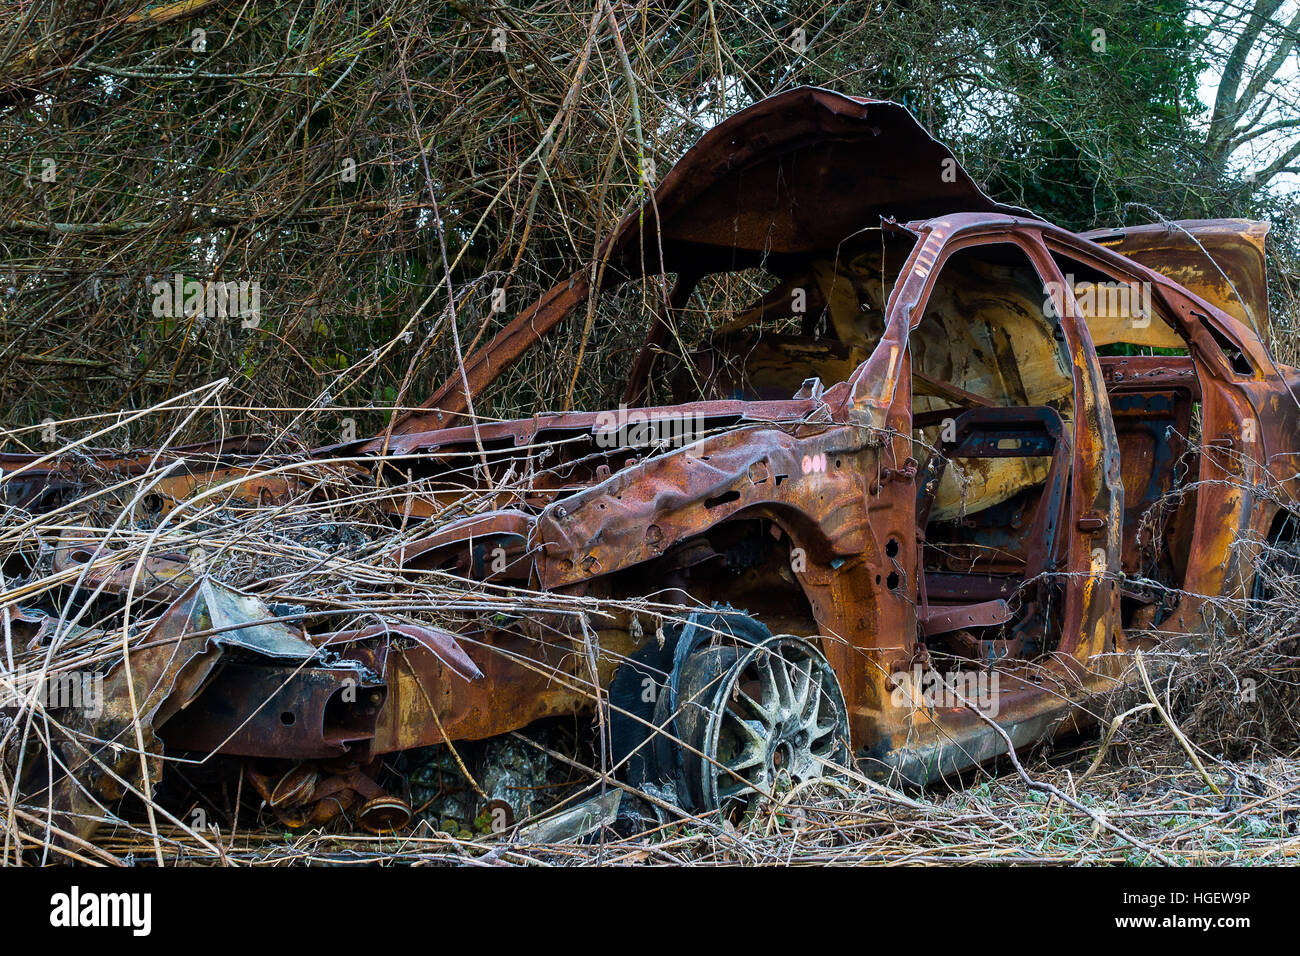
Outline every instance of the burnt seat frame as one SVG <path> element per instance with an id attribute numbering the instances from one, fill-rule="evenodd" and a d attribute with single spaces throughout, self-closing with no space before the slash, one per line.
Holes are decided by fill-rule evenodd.
<path id="1" fill-rule="evenodd" d="M 1071 467 L 1071 444 L 1059 414 L 1048 406 L 978 407 L 955 416 L 952 441 L 940 441 L 918 480 L 916 514 L 918 537 L 923 541 L 939 483 L 951 458 L 990 458 L 1051 457 L 1048 474 L 1026 538 L 1025 568 L 1023 575 L 928 572 L 921 568 L 918 620 L 923 635 L 933 636 L 968 627 L 994 626 L 1008 622 L 1013 615 L 1007 599 L 1059 565 L 1065 540 L 1061 530 L 1067 505 Z M 941 603 L 931 604 L 932 596 Z"/>

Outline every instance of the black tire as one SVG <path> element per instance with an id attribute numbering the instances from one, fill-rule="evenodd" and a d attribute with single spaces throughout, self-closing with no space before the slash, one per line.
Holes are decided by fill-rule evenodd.
<path id="1" fill-rule="evenodd" d="M 684 662 L 699 648 L 714 642 L 749 647 L 771 637 L 771 631 L 746 613 L 724 606 L 693 612 L 684 620 L 664 627 L 664 646 L 653 640 L 618 667 L 610 687 L 611 715 L 610 719 L 611 751 L 616 766 L 623 763 L 622 776 L 632 786 L 675 784 L 682 793 L 682 753 L 676 741 L 681 736 L 675 716 L 679 716 L 679 686 Z M 645 692 L 651 687 L 654 692 L 649 701 Z"/>
<path id="2" fill-rule="evenodd" d="M 729 815 L 748 804 L 756 793 L 769 793 L 781 778 L 794 782 L 822 776 L 827 762 L 846 766 L 849 760 L 847 706 L 833 670 L 818 649 L 803 638 L 773 635 L 754 618 L 726 607 L 694 614 L 666 635 L 664 646 L 649 645 L 621 666 L 611 686 L 611 700 L 617 708 L 611 719 L 615 761 L 626 759 L 625 779 L 635 786 L 674 784 L 681 807 L 699 813 L 721 810 Z M 657 690 L 651 703 L 642 692 L 649 680 Z"/>

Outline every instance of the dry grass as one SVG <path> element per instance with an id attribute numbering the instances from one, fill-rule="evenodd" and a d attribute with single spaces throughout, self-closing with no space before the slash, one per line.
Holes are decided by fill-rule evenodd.
<path id="1" fill-rule="evenodd" d="M 284 505 L 242 509 L 222 494 L 199 496 L 166 522 L 134 521 L 123 505 L 145 497 L 149 475 L 117 486 L 86 468 L 83 493 L 73 506 L 39 517 L 10 508 L 0 524 L 1 609 L 45 607 L 58 621 L 38 644 L 15 640 L 17 623 L 5 613 L 5 690 L 24 699 L 16 721 L 4 728 L 2 786 L 5 858 L 113 863 L 159 859 L 169 863 L 268 865 L 319 863 L 609 864 L 1044 863 L 1262 863 L 1286 861 L 1300 846 L 1295 830 L 1300 801 L 1297 654 L 1300 577 L 1279 577 L 1260 601 L 1215 601 L 1214 628 L 1205 650 L 1151 658 L 1156 692 L 1193 746 L 1204 776 L 1165 724 L 1149 710 L 1127 717 L 1099 756 L 1097 731 L 1061 749 L 1020 754 L 1025 777 L 1004 762 L 921 792 L 902 793 L 858 778 L 789 793 L 759 807 L 738 825 L 703 818 L 666 818 L 645 833 L 548 846 L 527 845 L 515 835 L 448 834 L 424 818 L 398 836 L 376 837 L 350 832 L 346 822 L 312 833 L 287 831 L 245 792 L 237 815 L 208 830 L 191 825 L 193 808 L 221 802 L 201 787 L 167 786 L 146 804 L 137 796 L 101 804 L 99 829 L 90 845 L 47 840 L 48 794 L 23 792 L 13 775 L 18 753 L 46 754 L 65 712 L 45 709 L 32 690 L 52 675 L 101 670 L 121 659 L 123 636 L 137 645 L 163 606 L 136 598 L 129 604 L 51 567 L 50 554 L 69 535 L 105 546 L 129 566 L 147 554 L 204 551 L 206 574 L 279 601 L 299 603 L 340 629 L 381 613 L 390 620 L 447 624 L 467 614 L 549 612 L 596 615 L 618 609 L 606 602 L 565 598 L 472 582 L 442 574 L 398 575 L 380 555 L 415 531 L 391 527 L 377 508 L 380 497 L 404 491 L 333 475 L 328 496 L 306 496 Z M 556 793 L 569 799 L 617 784 L 587 748 L 567 754 L 568 789 Z M 263 461 L 323 477 L 328 463 L 287 456 Z M 193 412 L 169 407 L 152 410 L 179 433 Z M 172 781 L 203 778 L 204 766 L 174 764 Z M 674 608 L 639 603 L 636 608 L 672 618 Z M 220 394 L 213 388 L 191 404 L 211 408 Z M 155 475 L 170 464 L 167 453 L 159 455 Z M 80 451 L 66 448 L 62 460 L 74 460 Z M 481 506 L 466 499 L 461 512 Z"/>
<path id="2" fill-rule="evenodd" d="M 109 668 L 156 621 L 160 606 L 139 593 L 129 604 L 51 566 L 52 551 L 70 536 L 113 551 L 124 568 L 157 553 L 203 551 L 205 574 L 307 608 L 339 629 L 370 615 L 443 624 L 467 614 L 600 613 L 611 607 L 447 578 L 398 576 L 381 555 L 417 531 L 387 522 L 378 505 L 408 489 L 367 484 L 300 455 L 305 447 L 373 433 L 432 392 L 466 354 L 555 281 L 590 263 L 600 241 L 708 126 L 741 106 L 801 82 L 907 100 L 925 125 L 950 141 L 981 182 L 1033 183 L 1041 157 L 999 146 L 1056 117 L 1059 104 L 1034 97 L 1032 83 L 1007 94 L 1008 73 L 1038 76 L 1037 39 L 1005 24 L 1040 20 L 1042 5 L 881 4 L 848 16 L 851 6 L 814 2 L 792 16 L 785 5 L 628 3 L 582 8 L 567 3 L 408 5 L 368 2 L 194 4 L 194 16 L 163 25 L 122 18 L 123 4 L 35 5 L 0 32 L 0 160 L 12 174 L 0 186 L 0 361 L 1 451 L 37 450 L 74 467 L 84 484 L 74 505 L 39 517 L 9 506 L 0 516 L 0 608 L 5 692 L 24 702 L 3 732 L 0 796 L 3 859 L 274 864 L 392 862 L 527 864 L 1130 861 L 1276 862 L 1293 852 L 1297 582 L 1284 584 L 1264 608 L 1221 601 L 1222 634 L 1168 672 L 1170 706 L 1224 796 L 1215 795 L 1164 724 L 1147 713 L 1129 718 L 1088 780 L 1097 740 L 1080 741 L 1077 751 L 1021 755 L 1027 775 L 1119 826 L 1131 841 L 1007 769 L 907 795 L 861 784 L 793 794 L 736 829 L 706 819 L 676 822 L 644 835 L 546 847 L 440 834 L 425 820 L 398 839 L 333 832 L 287 833 L 249 797 L 216 834 L 188 824 L 199 798 L 185 790 L 102 805 L 94 845 L 52 843 L 42 794 L 18 792 L 13 769 L 60 735 L 59 720 L 32 693 L 53 677 Z M 561 407 L 610 408 L 662 290 L 648 281 L 606 297 L 588 321 L 568 322 L 498 381 L 476 412 L 497 418 Z M 222 491 L 193 499 L 164 526 L 131 515 L 182 443 L 248 431 L 268 441 L 262 461 L 326 484 L 331 494 L 249 511 Z M 1163 199 L 1162 216 L 1263 215 L 1268 204 L 1232 181 L 1205 184 L 1174 147 L 1112 179 Z M 151 281 L 175 276 L 261 282 L 261 324 L 154 314 Z M 1075 83 L 1092 82 L 1065 130 L 1087 172 L 1099 130 L 1143 129 L 1146 106 L 1101 71 L 1082 70 Z M 1296 361 L 1294 220 L 1279 219 L 1271 264 L 1279 358 Z M 88 466 L 90 448 L 163 447 L 148 474 L 118 485 Z M 708 322 L 753 297 L 745 276 L 710 280 L 708 314 L 690 313 L 675 334 L 689 344 Z M 58 623 L 33 647 L 14 639 L 18 606 L 50 610 Z M 1127 214 L 1117 191 L 1081 225 L 1111 225 Z M 600 785 L 603 770 L 575 750 L 577 788 Z M 1260 706 L 1245 710 L 1239 687 L 1253 679 Z M 193 28 L 210 34 L 202 58 L 189 45 Z M 805 25 L 810 46 L 796 53 L 789 39 Z M 496 287 L 507 290 L 506 313 L 490 308 Z M 1006 136 L 967 136 L 990 122 Z"/>

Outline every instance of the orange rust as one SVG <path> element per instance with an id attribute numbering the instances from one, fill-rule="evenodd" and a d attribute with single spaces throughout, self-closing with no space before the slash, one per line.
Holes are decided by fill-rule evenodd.
<path id="1" fill-rule="evenodd" d="M 496 496 L 478 522 L 432 527 L 389 557 L 413 571 L 438 567 L 569 596 L 631 598 L 676 588 L 699 602 L 725 601 L 783 629 L 817 636 L 847 699 L 853 747 L 873 771 L 923 780 L 996 756 L 1004 745 L 976 712 L 898 702 L 896 674 L 942 655 L 972 672 L 987 665 L 977 654 L 1001 653 L 997 721 L 1018 745 L 1095 721 L 1097 698 L 1126 681 L 1136 622 L 1157 622 L 1160 641 L 1195 640 L 1206 597 L 1245 594 L 1255 569 L 1232 545 L 1245 533 L 1263 541 L 1297 492 L 1300 371 L 1274 363 L 1262 338 L 1188 270 L 1185 252 L 1132 229 L 1122 241 L 1076 235 L 985 198 L 966 174 L 940 176 L 950 152 L 927 136 L 902 107 L 801 88 L 760 103 L 714 128 L 673 168 L 651 202 L 625 219 L 602 247 L 610 269 L 594 294 L 585 268 L 552 289 L 467 362 L 468 396 L 457 374 L 389 436 L 310 453 L 308 463 L 342 455 L 364 460 L 349 470 L 384 482 L 414 471 L 429 489 L 392 499 L 389 510 L 417 522 L 467 492 L 485 493 L 490 477 L 463 467 L 481 441 L 498 469 L 529 470 L 530 491 Z M 600 415 L 579 413 L 448 428 L 495 377 L 589 299 L 645 274 L 677 273 L 670 309 L 680 308 L 701 276 L 763 264 L 779 280 L 774 291 L 733 321 L 728 334 L 762 319 L 797 279 L 817 273 L 839 282 L 855 235 L 884 226 L 856 251 L 871 269 L 898 263 L 861 301 L 878 326 L 833 313 L 834 349 L 768 334 L 762 388 L 789 387 L 781 400 L 749 392 L 745 376 L 712 385 L 739 393 L 639 411 L 654 420 L 698 419 L 708 435 L 659 454 L 600 443 Z M 630 624 L 592 635 L 572 617 L 552 614 L 489 629 L 468 620 L 458 636 L 483 677 L 457 678 L 430 649 L 357 634 L 355 651 L 382 672 L 386 696 L 357 752 L 363 757 L 442 741 L 491 737 L 547 717 L 589 709 L 621 658 L 651 638 Z M 1185 356 L 1100 356 L 1063 266 L 1148 293 L 1163 334 L 1185 342 Z M 230 494 L 253 504 L 321 491 L 303 474 L 258 474 L 267 467 L 227 451 L 163 488 L 176 501 L 231 480 Z M 925 486 L 928 464 L 960 449 L 987 492 L 968 510 L 931 499 L 949 492 Z M 918 626 L 919 621 L 957 621 L 962 607 L 984 607 L 986 627 L 1007 625 L 988 603 L 1008 598 L 1013 621 L 999 637 Z M 71 476 L 54 465 L 15 480 L 10 496 L 33 508 Z M 1250 250 L 1242 254 L 1240 305 L 1262 302 Z M 1140 519 L 1162 497 L 1181 489 L 1167 521 L 1153 532 Z M 275 757 L 279 742 L 270 734 L 222 750 Z M 1161 576 L 1167 598 L 1132 589 L 1128 582 L 1149 572 Z M 822 353 L 843 378 L 817 383 L 811 363 Z M 625 394 L 641 394 L 653 362 L 639 361 Z M 502 546 L 508 566 L 493 569 L 474 548 Z M 810 301 L 837 310 L 839 289 L 821 289 Z M 653 322 L 643 357 L 657 352 L 665 325 Z M 957 351 L 952 331 L 966 322 L 974 344 Z M 1200 445 L 1190 435 L 1190 408 L 1200 402 Z M 1199 234 L 1220 238 L 1242 230 L 1203 224 Z M 32 461 L 11 455 L 0 462 L 8 474 Z M 706 346 L 721 368 L 726 340 Z M 337 747 L 322 732 L 321 757 Z"/>

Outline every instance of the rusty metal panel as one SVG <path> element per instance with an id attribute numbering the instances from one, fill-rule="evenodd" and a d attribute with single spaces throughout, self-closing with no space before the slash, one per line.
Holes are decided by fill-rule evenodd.
<path id="1" fill-rule="evenodd" d="M 1166 276 L 1255 330 L 1266 347 L 1271 344 L 1265 253 L 1265 241 L 1271 225 L 1266 222 L 1225 219 L 1221 220 L 1191 220 L 1085 232 L 1081 236 L 1128 257 Z"/>
<path id="2" fill-rule="evenodd" d="M 749 597 L 796 633 L 835 676 L 852 750 L 874 771 L 924 780 L 998 755 L 1006 743 L 978 712 L 896 701 L 893 677 L 946 656 L 973 670 L 997 664 L 1004 679 L 996 719 L 1015 745 L 1087 725 L 1094 702 L 1124 679 L 1128 653 L 1145 640 L 1122 612 L 1126 600 L 1173 641 L 1195 639 L 1205 601 L 1242 592 L 1252 570 L 1233 542 L 1269 533 L 1280 506 L 1264 485 L 1297 495 L 1300 371 L 1276 367 L 1215 284 L 1170 235 L 1147 228 L 1087 240 L 987 199 L 963 172 L 950 183 L 916 172 L 952 157 L 900 106 L 801 88 L 765 101 L 712 129 L 601 247 L 609 266 L 599 287 L 586 269 L 550 290 L 465 364 L 469 393 L 458 375 L 389 434 L 268 460 L 256 443 L 215 443 L 167 453 L 181 467 L 162 481 L 143 521 L 218 495 L 238 513 L 363 487 L 391 489 L 379 512 L 402 531 L 375 554 L 378 585 L 397 595 L 421 574 L 456 575 L 468 590 L 526 589 L 535 611 L 508 616 L 419 606 L 420 624 L 361 603 L 343 630 L 216 584 L 170 548 L 136 565 L 85 535 L 62 540 L 53 557 L 56 572 L 104 593 L 171 601 L 143 646 L 106 678 L 114 701 L 97 737 L 118 735 L 141 718 L 146 766 L 162 747 L 253 758 L 250 781 L 284 823 L 308 826 L 356 809 L 363 826 L 382 827 L 410 817 L 411 807 L 379 788 L 371 772 L 379 756 L 429 745 L 491 739 L 550 717 L 590 715 L 602 735 L 612 686 L 626 661 L 664 650 L 626 604 L 666 591 L 707 608 Z M 752 381 L 717 380 L 755 396 L 635 410 L 655 427 L 688 418 L 701 428 L 669 449 L 642 449 L 616 440 L 628 411 L 545 414 L 512 422 L 465 423 L 468 400 L 587 299 L 651 270 L 693 273 L 741 268 L 762 256 L 788 290 L 793 276 L 813 277 L 833 347 L 795 337 L 744 338 L 773 296 L 723 325 L 754 363 Z M 1187 356 L 1098 357 L 1085 314 L 1053 253 L 1148 283 Z M 143 453 L 73 462 L 2 455 L 7 502 L 38 512 L 73 500 L 87 471 L 118 478 L 142 474 L 152 459 Z M 1194 235 L 1232 261 L 1243 309 L 1263 303 L 1262 232 L 1251 224 L 1200 223 Z M 917 220 L 887 232 L 908 255 L 838 254 L 842 240 L 885 215 Z M 989 493 L 936 501 L 949 457 L 975 458 Z M 1161 544 L 1175 556 L 1157 568 L 1178 600 L 1166 607 L 1121 578 L 1146 575 Z M 1177 490 L 1180 502 L 1160 534 L 1143 530 L 1146 511 Z M 59 789 L 56 805 L 66 815 L 86 806 L 74 788 Z M 1202 405 L 1200 447 L 1189 447 L 1192 402 Z M 134 781 L 141 758 L 132 754 L 113 768 Z M 700 362 L 725 358 L 721 339 L 701 349 Z M 11 619 L 41 638 L 46 624 L 24 615 Z M 74 773 L 88 761 L 64 741 Z M 421 481 L 387 486 L 403 468 Z M 121 785 L 100 783 L 99 795 L 120 795 Z"/>

